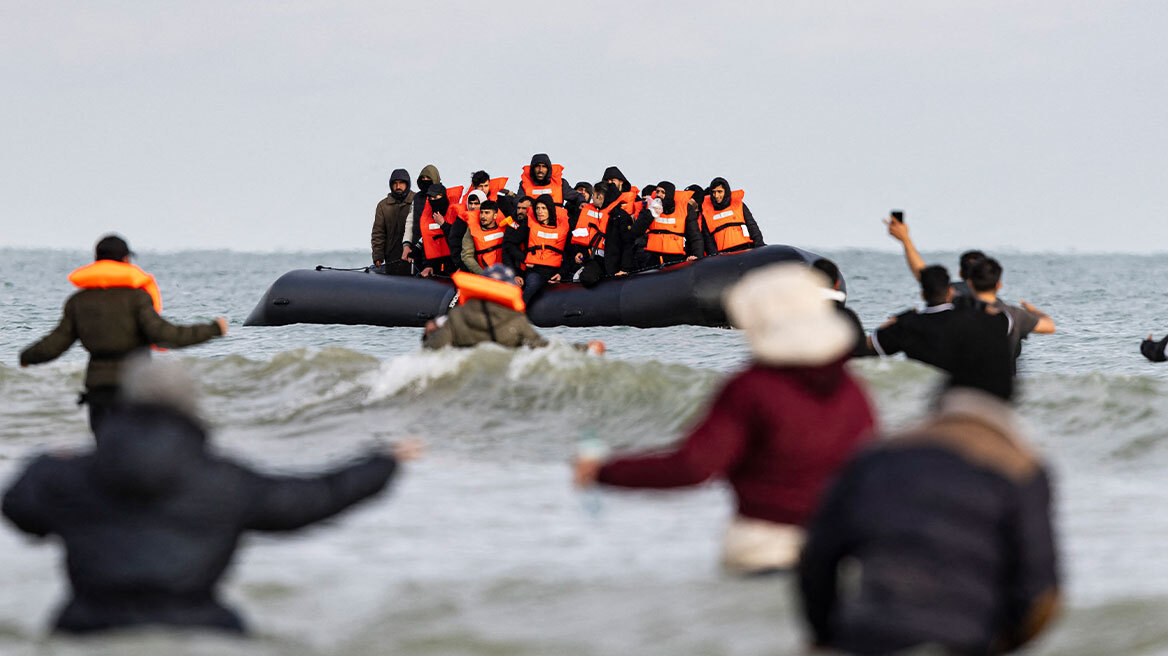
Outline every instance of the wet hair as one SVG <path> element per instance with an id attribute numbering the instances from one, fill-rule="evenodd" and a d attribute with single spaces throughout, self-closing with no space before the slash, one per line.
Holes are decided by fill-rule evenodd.
<path id="1" fill-rule="evenodd" d="M 480 170 L 473 173 L 471 179 L 471 186 L 476 187 L 482 184 L 490 182 L 490 176 L 486 171 Z"/>
<path id="2" fill-rule="evenodd" d="M 972 264 L 968 281 L 974 292 L 981 292 L 994 291 L 1000 281 L 1002 272 L 1002 268 L 998 261 L 988 257 L 977 261 Z"/>
<path id="3" fill-rule="evenodd" d="M 840 281 L 840 272 L 837 265 L 833 262 L 825 258 L 819 258 L 812 264 L 812 268 L 816 269 L 826 275 L 833 287 Z"/>
<path id="4" fill-rule="evenodd" d="M 969 280 L 972 267 L 976 262 L 987 258 L 986 254 L 982 251 L 978 250 L 971 250 L 962 253 L 959 259 L 959 273 L 962 280 Z"/>
<path id="5" fill-rule="evenodd" d="M 940 265 L 930 265 L 920 271 L 920 283 L 924 300 L 929 306 L 941 304 L 947 301 L 950 287 L 950 277 L 946 268 Z"/>

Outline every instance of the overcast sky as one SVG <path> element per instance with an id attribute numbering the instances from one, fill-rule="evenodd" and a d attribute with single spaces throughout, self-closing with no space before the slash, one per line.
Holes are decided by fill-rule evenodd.
<path id="1" fill-rule="evenodd" d="M 607 165 L 618 165 L 636 185 L 668 179 L 682 186 L 722 175 L 745 194 L 768 242 L 813 247 L 894 247 L 879 221 L 891 207 L 903 208 L 918 245 L 927 249 L 979 247 L 1050 251 L 1168 251 L 1168 2 L 1119 0 L 838 2 L 414 2 L 67 2 L 4 0 L 0 13 L 0 246 L 90 248 L 101 232 L 120 231 L 139 250 L 229 248 L 237 250 L 368 249 L 373 212 L 393 168 L 437 164 L 445 184 L 465 184 L 476 168 L 513 179 L 536 152 L 547 152 L 572 182 L 597 179 Z"/>

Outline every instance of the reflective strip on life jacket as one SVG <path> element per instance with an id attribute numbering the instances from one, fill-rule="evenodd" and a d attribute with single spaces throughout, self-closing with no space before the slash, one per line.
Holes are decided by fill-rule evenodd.
<path id="1" fill-rule="evenodd" d="M 719 211 L 714 210 L 712 200 L 708 195 L 704 200 L 702 207 L 702 219 L 707 231 L 713 236 L 718 252 L 731 250 L 752 242 L 745 219 L 742 200 L 745 193 L 741 190 L 731 192 L 730 203 L 726 209 Z"/>
<path id="2" fill-rule="evenodd" d="M 688 202 L 693 192 L 681 190 L 674 193 L 675 208 L 673 212 L 656 217 L 649 227 L 647 234 L 647 241 L 645 250 L 657 253 L 673 255 L 685 255 L 685 222 L 689 209 Z"/>
<path id="3" fill-rule="evenodd" d="M 556 206 L 556 222 L 554 226 L 545 226 L 533 219 L 529 224 L 529 234 L 526 252 L 525 265 L 530 266 L 541 266 L 560 267 L 562 263 L 563 253 L 568 240 L 569 229 L 569 222 L 566 209 Z"/>
<path id="4" fill-rule="evenodd" d="M 475 250 L 475 257 L 480 266 L 485 269 L 500 262 L 502 258 L 502 245 L 506 227 L 499 225 L 492 229 L 483 229 L 479 220 L 479 210 L 468 213 L 466 219 L 468 230 L 474 242 Z"/>
<path id="5" fill-rule="evenodd" d="M 459 294 L 459 306 L 473 300 L 484 300 L 495 303 L 519 312 L 525 312 L 525 305 L 522 298 L 522 289 L 517 285 L 462 271 L 456 271 L 451 277 L 458 290 Z"/>
<path id="6" fill-rule="evenodd" d="M 530 166 L 524 166 L 521 178 L 520 194 L 529 196 L 534 199 L 543 194 L 551 195 L 555 204 L 560 205 L 563 201 L 562 178 L 563 166 L 554 163 L 551 167 L 550 179 L 548 183 L 537 188 L 530 175 Z"/>
<path id="7" fill-rule="evenodd" d="M 135 265 L 126 262 L 104 259 L 76 269 L 68 275 L 68 280 L 80 289 L 124 288 L 143 289 L 149 294 L 155 311 L 160 313 L 162 309 L 160 293 L 154 277 Z"/>
<path id="8" fill-rule="evenodd" d="M 445 235 L 441 229 L 442 224 L 433 219 L 433 212 L 427 197 L 420 219 L 419 230 L 422 237 L 423 248 L 426 259 L 435 259 L 450 256 L 450 250 Z M 447 198 L 449 206 L 444 218 L 445 222 L 449 223 L 460 217 L 463 210 L 459 203 L 459 199 L 462 194 L 463 186 L 447 188 Z"/>

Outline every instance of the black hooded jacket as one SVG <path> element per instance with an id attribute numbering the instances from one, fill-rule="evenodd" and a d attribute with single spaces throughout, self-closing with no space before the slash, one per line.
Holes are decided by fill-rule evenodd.
<path id="1" fill-rule="evenodd" d="M 139 625 L 202 626 L 242 632 L 242 620 L 218 600 L 217 583 L 232 560 L 240 537 L 245 531 L 291 531 L 334 515 L 383 489 L 395 472 L 396 462 L 385 455 L 373 455 L 327 474 L 308 477 L 265 475 L 208 452 L 203 428 L 183 414 L 162 406 L 135 405 L 120 407 L 99 428 L 95 451 L 77 456 L 42 455 L 33 460 L 3 497 L 3 514 L 20 530 L 38 536 L 56 535 L 63 541 L 72 596 L 55 620 L 57 630 L 80 633 Z"/>
<path id="2" fill-rule="evenodd" d="M 515 229 L 508 229 L 504 236 L 503 255 L 504 264 L 513 268 L 518 272 L 526 259 L 527 249 L 530 234 L 531 224 L 538 224 L 538 220 L 533 219 L 517 223 Z M 561 264 L 555 271 L 546 271 L 549 278 L 556 273 L 560 274 L 562 280 L 569 280 L 574 264 L 569 256 L 570 232 L 575 225 L 569 216 L 569 238 L 566 244 Z M 550 220 L 555 224 L 556 218 L 556 207 L 551 196 L 546 193 L 535 199 L 533 206 L 543 204 L 548 208 Z M 528 267 L 526 271 L 531 272 L 532 267 Z M 540 270 L 548 267 L 535 267 Z"/>
<path id="3" fill-rule="evenodd" d="M 715 211 L 721 211 L 729 207 L 731 200 L 731 188 L 727 180 L 721 177 L 716 177 L 711 182 L 706 194 L 710 201 Z M 734 250 L 741 250 L 745 248 L 755 248 L 765 245 L 761 231 L 748 206 L 744 202 L 742 206 L 744 219 L 752 244 L 748 246 L 741 246 Z M 707 256 L 719 253 L 713 236 L 709 231 L 703 219 L 700 226 Z M 726 190 L 721 203 L 715 202 L 709 192 L 720 186 Z"/>
<path id="4" fill-rule="evenodd" d="M 550 157 L 546 154 L 538 153 L 532 156 L 529 166 L 533 183 L 541 185 L 546 184 L 550 179 L 552 168 L 552 163 Z M 563 199 L 570 205 L 574 205 L 578 212 L 578 207 L 583 196 L 577 192 L 575 190 L 566 179 L 561 179 L 561 190 Z M 548 174 L 542 178 L 537 179 L 534 172 L 535 164 L 542 163 L 548 167 Z M 531 190 L 522 188 L 522 182 L 521 182 L 520 195 L 529 195 Z"/>
<path id="5" fill-rule="evenodd" d="M 705 253 L 705 245 L 699 225 L 699 212 L 691 206 L 687 209 L 684 229 L 685 237 L 685 256 L 703 257 Z M 646 235 L 654 219 L 647 203 L 633 223 L 631 232 L 633 240 Z M 662 204 L 664 213 L 668 214 L 674 211 L 676 186 L 669 182 L 662 182 L 657 186 L 662 195 Z"/>

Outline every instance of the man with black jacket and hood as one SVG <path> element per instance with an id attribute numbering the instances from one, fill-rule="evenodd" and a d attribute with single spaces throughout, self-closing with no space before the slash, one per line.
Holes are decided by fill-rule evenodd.
<path id="1" fill-rule="evenodd" d="M 390 193 L 379 202 L 375 210 L 375 217 L 371 238 L 372 260 L 375 268 L 380 272 L 392 275 L 410 275 L 410 263 L 403 258 L 403 245 L 406 226 L 411 216 L 414 194 L 410 189 L 409 173 L 401 168 L 393 170 L 389 180 Z"/>
<path id="2" fill-rule="evenodd" d="M 319 476 L 264 475 L 209 450 L 206 427 L 197 414 L 194 385 L 178 363 L 141 358 L 128 364 L 121 405 L 97 431 L 95 450 L 76 454 L 43 454 L 34 459 L 3 496 L 3 513 L 18 529 L 38 537 L 57 536 L 64 544 L 71 596 L 54 620 L 55 631 L 80 634 L 143 626 L 202 628 L 238 633 L 246 631 L 241 617 L 222 603 L 217 588 L 245 531 L 290 532 L 333 516 L 385 488 L 401 461 L 417 457 L 421 444 L 408 440 L 391 449 L 376 449 L 361 459 Z"/>
<path id="3" fill-rule="evenodd" d="M 440 175 L 436 166 L 429 164 L 422 169 L 417 180 L 419 192 L 413 196 L 412 210 L 405 225 L 404 235 L 410 235 L 410 242 L 404 243 L 401 258 L 406 261 L 413 261 L 412 249 L 417 246 L 420 235 L 417 228 L 417 224 L 425 207 L 426 194 L 431 184 L 441 184 Z"/>
<path id="4" fill-rule="evenodd" d="M 572 274 L 572 260 L 566 254 L 572 224 L 564 209 L 555 204 L 552 195 L 545 194 L 538 197 L 532 205 L 533 219 L 517 225 L 505 239 L 503 263 L 517 271 L 524 264 L 522 278 L 516 278 L 523 290 L 523 301 L 528 304 L 540 293 L 546 284 L 568 280 Z M 518 259 L 519 252 L 514 245 L 522 246 L 522 260 Z"/>
<path id="5" fill-rule="evenodd" d="M 632 226 L 631 235 L 634 240 L 646 236 L 646 245 L 638 258 L 638 268 L 645 268 L 695 260 L 704 255 L 705 248 L 701 233 L 696 209 L 689 205 L 690 191 L 677 192 L 674 182 L 663 181 L 656 185 L 656 190 L 647 201 Z"/>
<path id="6" fill-rule="evenodd" d="M 706 255 L 747 250 L 765 245 L 761 231 L 748 207 L 742 200 L 742 191 L 733 192 L 725 178 L 716 177 L 711 182 L 705 197 L 701 202 L 701 227 Z"/>

